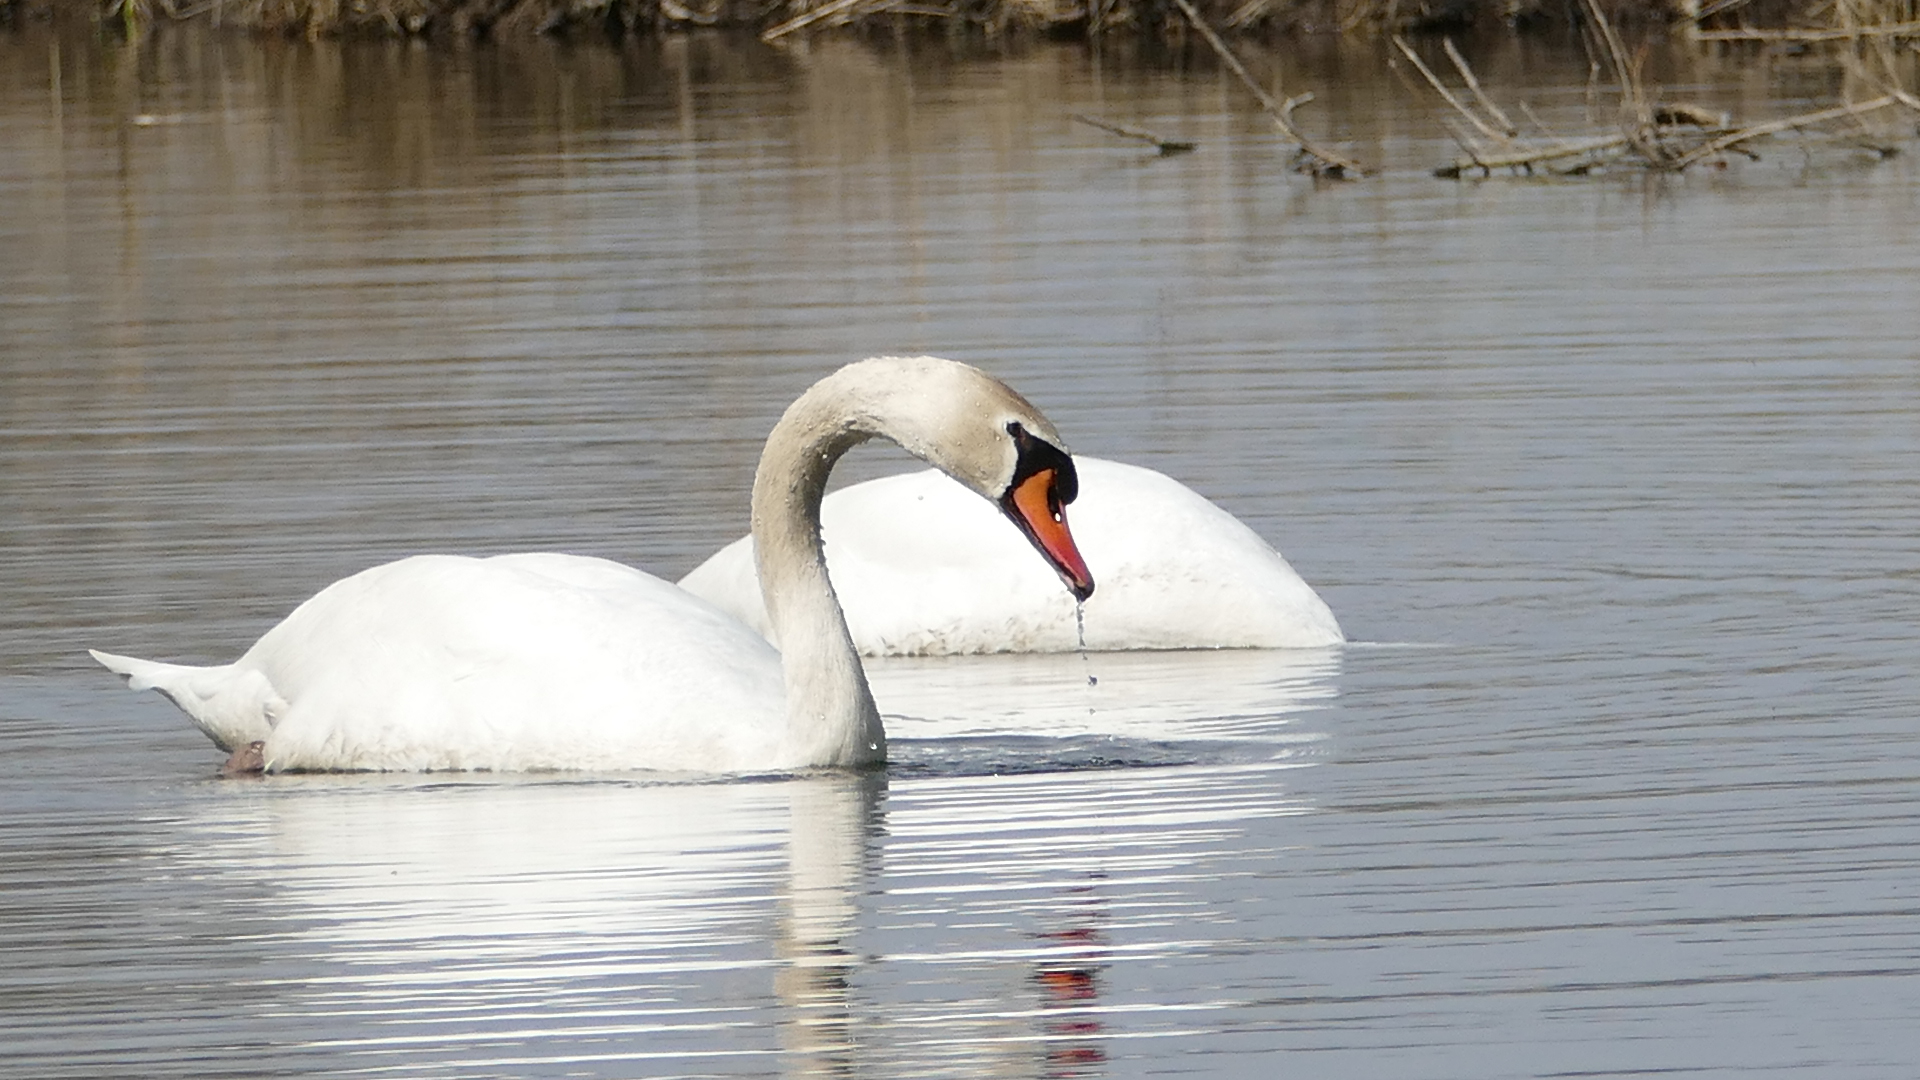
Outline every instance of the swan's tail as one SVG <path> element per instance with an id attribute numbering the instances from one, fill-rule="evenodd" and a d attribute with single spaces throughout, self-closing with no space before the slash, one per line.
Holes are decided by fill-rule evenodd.
<path id="1" fill-rule="evenodd" d="M 132 690 L 155 689 L 173 702 L 222 750 L 229 751 L 267 737 L 287 706 L 263 673 L 236 665 L 201 667 L 169 664 L 89 650 L 95 660 L 111 671 L 126 677 Z"/>

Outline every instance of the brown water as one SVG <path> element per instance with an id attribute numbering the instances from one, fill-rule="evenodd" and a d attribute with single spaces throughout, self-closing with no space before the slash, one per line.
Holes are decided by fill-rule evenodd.
<path id="1" fill-rule="evenodd" d="M 1320 189 L 1297 177 L 1237 88 L 1199 61 L 1038 44 L 987 57 L 925 44 L 824 42 L 787 53 L 711 38 L 430 48 L 174 36 L 107 48 L 25 32 L 0 37 L 0 1076 L 65 1076 L 1304 1075 L 1473 1078 L 1637 1073 L 1908 1077 L 1920 1052 L 1920 692 L 1911 670 L 1920 628 L 1920 183 L 1913 167 L 1790 142 L 1730 169 L 1675 178 L 1451 184 L 1423 172 L 1454 154 L 1433 113 L 1368 51 L 1315 45 L 1285 67 L 1286 89 L 1320 92 L 1301 118 L 1386 174 Z M 1357 639 L 1341 651 L 890 662 L 874 672 L 897 759 L 884 776 L 670 786 L 629 778 L 212 778 L 218 755 L 160 699 L 129 695 L 83 658 L 86 645 L 190 661 L 226 658 L 326 581 L 403 552 L 567 548 L 677 576 L 741 530 L 757 441 L 797 390 L 843 360 L 898 350 L 976 361 L 1032 396 L 1081 451 L 1159 467 L 1214 498 L 1280 546 Z M 1806 106 L 1831 86 L 1803 59 L 1655 57 L 1675 93 L 1758 116 Z M 1584 61 L 1543 46 L 1505 46 L 1481 57 L 1482 75 L 1565 131 L 1590 116 Z M 1087 110 L 1201 142 L 1197 154 L 1160 160 L 1069 121 Z M 850 463 L 857 475 L 900 465 L 878 451 Z"/>

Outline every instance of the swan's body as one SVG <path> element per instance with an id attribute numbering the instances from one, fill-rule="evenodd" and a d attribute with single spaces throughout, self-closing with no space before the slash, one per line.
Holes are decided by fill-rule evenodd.
<path id="1" fill-rule="evenodd" d="M 653 769 L 725 771 L 760 769 L 777 760 L 785 720 L 778 652 L 736 620 L 656 577 L 606 560 L 559 554 L 518 554 L 485 559 L 426 554 L 379 566 L 334 583 L 300 606 L 232 665 L 199 669 L 96 654 L 107 666 L 131 677 L 135 688 L 160 688 L 223 750 L 264 740 L 263 757 L 282 770 L 511 770 L 625 768 L 643 762 Z"/>
<path id="2" fill-rule="evenodd" d="M 922 471 L 856 484 L 827 496 L 821 509 L 826 558 L 857 649 L 869 656 L 1068 651 L 1080 647 L 1075 604 L 1045 567 L 1019 556 L 1019 539 L 978 499 L 936 471 Z M 1151 469 L 1081 456 L 1075 459 L 1080 491 L 1074 506 L 1074 537 L 1090 564 L 1099 568 L 1101 588 L 1084 606 L 1084 647 L 1095 650 L 1328 646 L 1345 640 L 1332 611 L 1275 550 L 1244 524 L 1184 485 Z M 727 546 L 681 580 L 680 585 L 766 634 L 771 632 L 753 569 L 753 543 L 749 536 Z"/>
<path id="3" fill-rule="evenodd" d="M 872 763 L 885 758 L 885 735 L 821 558 L 818 514 L 827 474 L 842 453 L 870 436 L 888 437 L 1000 504 L 1079 596 L 1093 590 L 1059 507 L 1074 496 L 1074 470 L 1050 424 L 1029 404 L 991 377 L 964 365 L 926 357 L 869 359 L 823 379 L 791 406 L 770 435 L 754 481 L 753 524 L 777 652 L 747 626 L 672 584 L 605 560 L 552 553 L 496 557 L 420 556 L 374 568 L 335 583 L 302 605 L 231 665 L 195 668 L 94 653 L 135 687 L 160 689 L 224 750 L 256 744 L 265 770 L 650 769 L 745 772 Z"/>

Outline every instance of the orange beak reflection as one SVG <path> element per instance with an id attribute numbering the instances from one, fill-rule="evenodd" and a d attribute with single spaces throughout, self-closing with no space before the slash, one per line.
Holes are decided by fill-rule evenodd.
<path id="1" fill-rule="evenodd" d="M 1094 592 L 1094 582 L 1069 530 L 1063 506 L 1058 497 L 1055 469 L 1042 469 L 1025 478 L 1007 492 L 1000 501 L 1004 511 L 1048 560 L 1077 599 L 1085 600 Z"/>

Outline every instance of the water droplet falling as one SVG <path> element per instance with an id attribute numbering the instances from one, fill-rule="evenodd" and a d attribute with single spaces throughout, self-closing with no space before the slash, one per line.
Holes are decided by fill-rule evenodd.
<path id="1" fill-rule="evenodd" d="M 1089 687 L 1096 686 L 1099 680 L 1091 671 L 1091 660 L 1086 644 L 1085 634 L 1084 603 L 1076 599 L 1075 613 L 1078 648 Z M 1094 709 L 1090 701 L 1088 708 L 1088 716 L 1093 715 Z"/>

